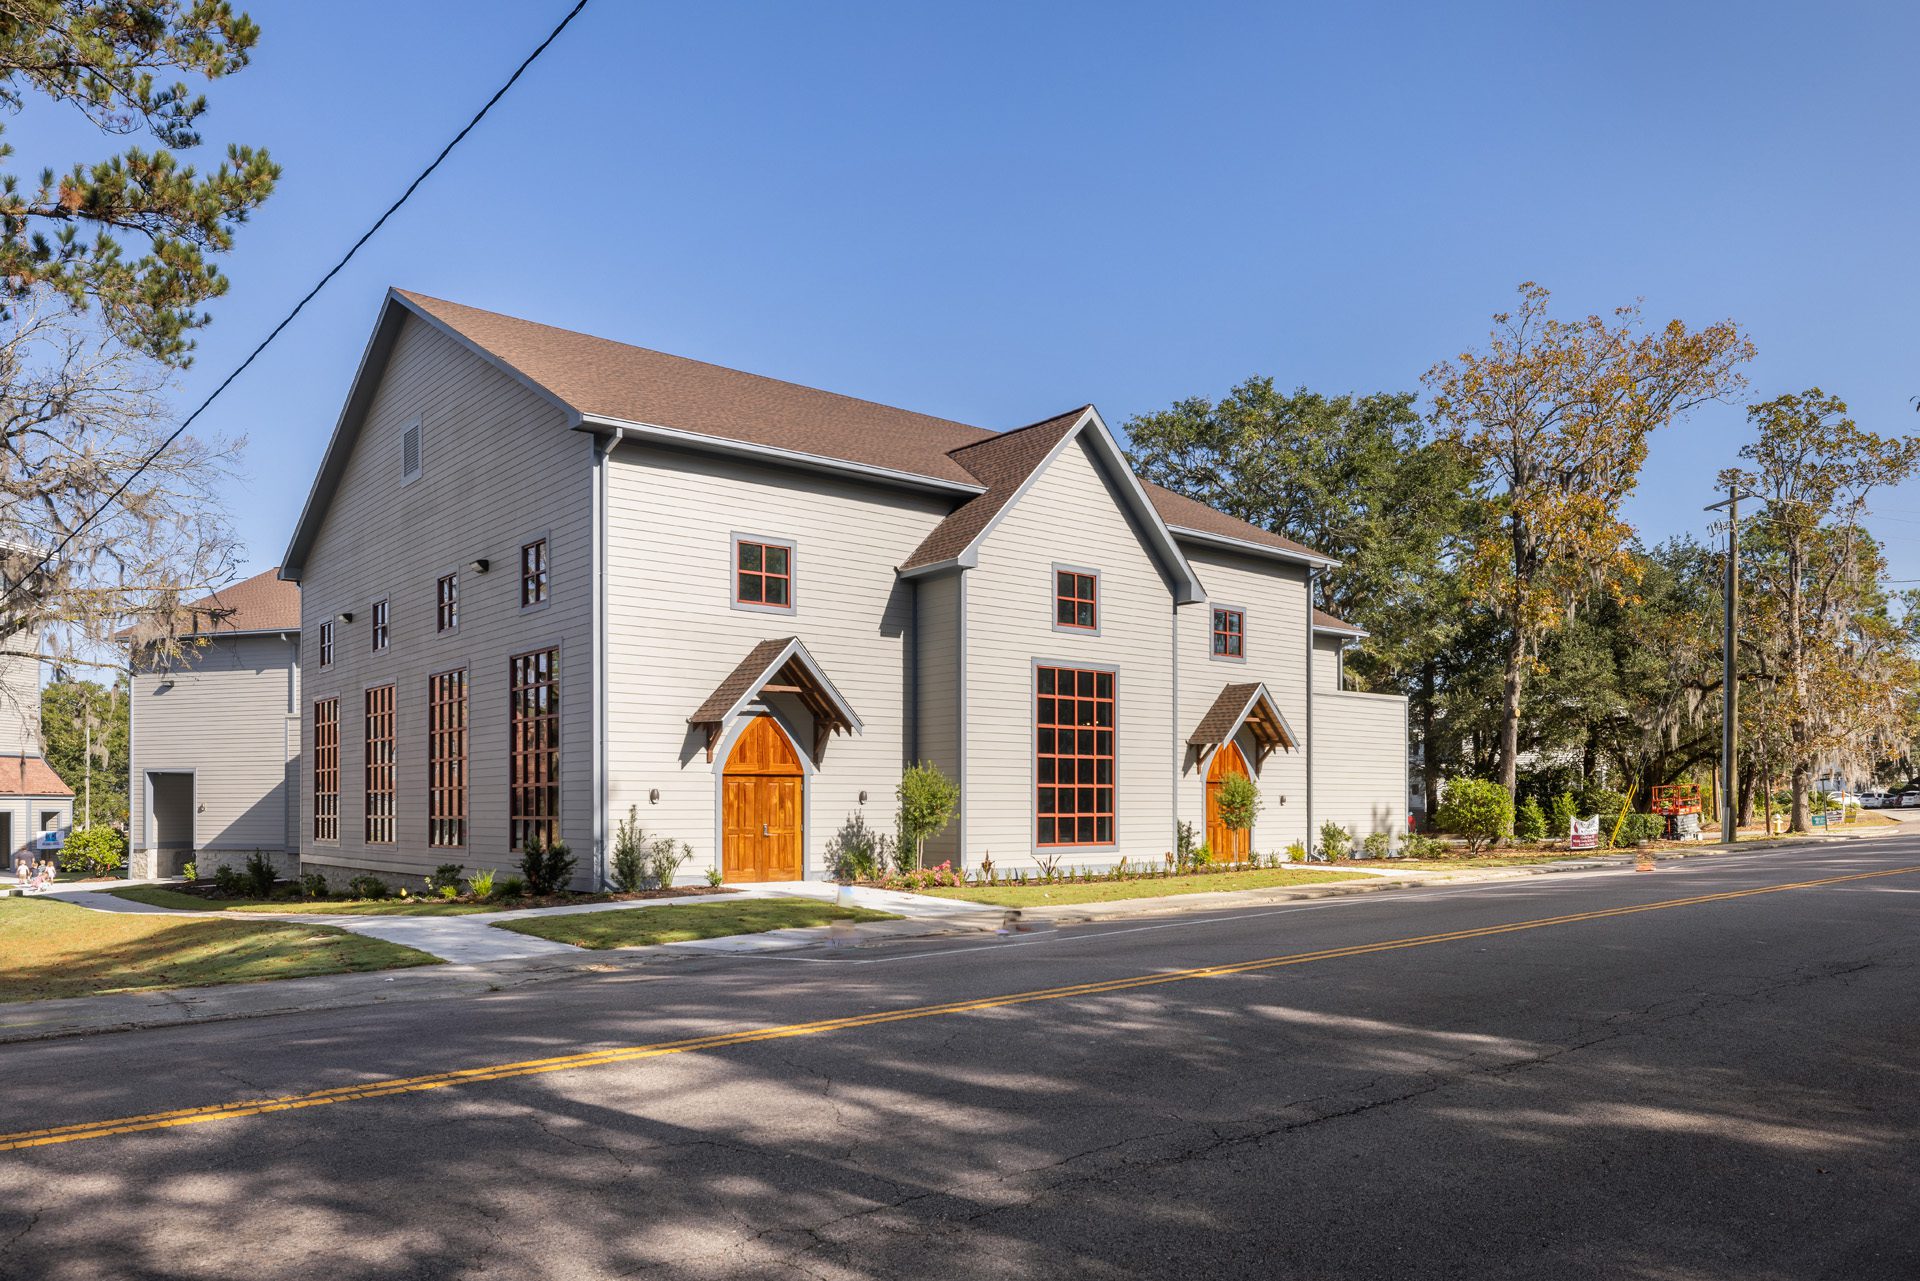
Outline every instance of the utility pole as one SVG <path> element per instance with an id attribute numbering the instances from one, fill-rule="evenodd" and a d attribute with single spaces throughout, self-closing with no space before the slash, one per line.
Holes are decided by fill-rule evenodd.
<path id="1" fill-rule="evenodd" d="M 1738 562 L 1738 527 L 1740 498 L 1754 496 L 1751 492 L 1743 493 L 1736 482 L 1729 481 L 1727 499 L 1708 506 L 1706 511 L 1727 510 L 1728 553 L 1724 583 L 1723 691 L 1722 780 L 1719 801 L 1723 843 L 1731 844 L 1737 841 L 1737 723 L 1738 701 L 1736 665 L 1736 645 L 1739 575 Z"/>

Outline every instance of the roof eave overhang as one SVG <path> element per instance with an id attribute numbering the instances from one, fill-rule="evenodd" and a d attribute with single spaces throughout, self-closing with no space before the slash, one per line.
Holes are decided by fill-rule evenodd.
<path id="1" fill-rule="evenodd" d="M 573 429 L 599 434 L 622 433 L 622 438 L 644 440 L 696 452 L 733 457 L 743 457 L 785 467 L 853 477 L 891 486 L 950 495 L 971 497 L 985 492 L 984 486 L 804 452 L 596 414 L 587 413 L 580 415 Z"/>
<path id="2" fill-rule="evenodd" d="M 1358 640 L 1370 637 L 1371 633 L 1363 629 L 1355 627 L 1336 627 L 1315 622 L 1313 630 L 1316 634 L 1341 637 L 1348 639 Z"/>
<path id="3" fill-rule="evenodd" d="M 1287 549 L 1182 526 L 1176 525 L 1168 527 L 1176 538 L 1230 549 L 1261 557 L 1306 565 L 1317 568 L 1335 568 L 1341 564 L 1340 560 L 1317 553 Z"/>
<path id="4" fill-rule="evenodd" d="M 1298 750 L 1300 740 L 1285 717 L 1284 713 L 1263 682 L 1259 682 L 1244 704 L 1219 744 L 1199 742 L 1190 738 L 1189 745 L 1203 747 L 1218 747 L 1225 743 L 1233 741 L 1246 724 L 1254 709 L 1264 702 L 1280 729 L 1283 739 L 1283 746 L 1289 751 Z"/>
<path id="5" fill-rule="evenodd" d="M 844 721 L 850 733 L 864 733 L 864 727 L 861 719 L 800 640 L 795 637 L 765 665 L 745 691 L 717 717 L 689 717 L 689 723 L 722 725 L 730 721 L 762 696 L 764 686 L 790 663 L 798 663 L 817 684 L 839 718 Z"/>

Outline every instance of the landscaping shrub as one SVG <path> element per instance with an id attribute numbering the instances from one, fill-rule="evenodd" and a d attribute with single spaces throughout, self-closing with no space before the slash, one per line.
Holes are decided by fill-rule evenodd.
<path id="1" fill-rule="evenodd" d="M 247 878 L 234 868 L 227 864 L 216 868 L 213 879 L 217 895 L 224 897 L 240 898 L 246 896 L 249 882 Z"/>
<path id="2" fill-rule="evenodd" d="M 305 899 L 322 899 L 328 896 L 329 890 L 328 882 L 324 874 L 318 872 L 304 873 L 299 880 L 300 892 Z"/>
<path id="3" fill-rule="evenodd" d="M 956 811 L 960 795 L 958 786 L 931 763 L 921 761 L 905 770 L 897 789 L 899 808 L 897 820 L 898 846 L 893 855 L 897 870 L 904 872 L 920 865 L 925 842 L 945 829 Z"/>
<path id="4" fill-rule="evenodd" d="M 1514 811 L 1512 796 L 1497 781 L 1466 778 L 1449 781 L 1435 820 L 1441 829 L 1465 838 L 1469 854 L 1477 854 L 1487 845 L 1509 835 L 1513 829 Z"/>
<path id="5" fill-rule="evenodd" d="M 1197 846 L 1197 836 L 1195 824 L 1190 821 L 1181 821 L 1177 824 L 1176 835 L 1176 847 L 1174 863 L 1177 868 L 1183 869 L 1191 865 L 1194 851 Z"/>
<path id="6" fill-rule="evenodd" d="M 1217 812 L 1222 823 L 1232 831 L 1245 831 L 1251 829 L 1262 806 L 1257 786 L 1245 773 L 1232 772 L 1226 775 L 1221 781 L 1217 794 Z"/>
<path id="7" fill-rule="evenodd" d="M 1403 840 L 1401 848 L 1401 857 L 1408 859 L 1429 860 L 1446 857 L 1447 849 L 1444 843 L 1433 837 L 1419 833 L 1409 833 Z"/>
<path id="8" fill-rule="evenodd" d="M 1386 831 L 1376 831 L 1368 835 L 1361 844 L 1366 857 L 1382 859 L 1391 857 L 1391 834 Z"/>
<path id="9" fill-rule="evenodd" d="M 443 897 L 451 897 L 447 890 L 451 890 L 457 896 L 464 871 L 464 865 L 456 863 L 444 863 L 437 866 L 434 872 L 426 878 L 428 889 L 439 894 Z"/>
<path id="10" fill-rule="evenodd" d="M 489 868 L 474 872 L 469 879 L 471 889 L 476 898 L 483 900 L 490 899 L 494 892 L 495 872 Z"/>
<path id="11" fill-rule="evenodd" d="M 1544 841 L 1547 830 L 1547 816 L 1536 799 L 1529 796 L 1516 809 L 1514 821 L 1514 835 L 1518 841 L 1531 844 Z"/>
<path id="12" fill-rule="evenodd" d="M 1661 837 L 1665 830 L 1665 818 L 1659 815 L 1628 812 L 1623 821 L 1618 810 L 1613 813 L 1601 815 L 1600 835 L 1610 848 L 1638 846 Z M 1618 824 L 1618 836 L 1613 834 Z"/>
<path id="13" fill-rule="evenodd" d="M 189 882 L 194 882 L 197 878 L 197 870 L 196 863 L 190 860 L 184 863 L 182 867 L 182 875 L 185 880 Z"/>
<path id="14" fill-rule="evenodd" d="M 263 852 L 256 850 L 247 857 L 244 874 L 248 889 L 254 897 L 265 898 L 271 897 L 276 883 L 279 878 L 277 869 L 271 860 Z"/>
<path id="15" fill-rule="evenodd" d="M 724 875 L 720 867 L 711 867 L 705 872 L 708 885 L 716 888 L 722 885 L 724 881 Z"/>
<path id="16" fill-rule="evenodd" d="M 1554 797 L 1549 808 L 1547 838 L 1553 840 L 1567 840 L 1570 834 L 1571 823 L 1577 815 L 1573 795 L 1563 791 Z"/>
<path id="17" fill-rule="evenodd" d="M 828 842 L 826 848 L 830 875 L 838 881 L 866 881 L 876 879 L 883 868 L 879 855 L 882 836 L 868 825 L 863 814 L 856 812 L 848 816 L 842 826 Z"/>
<path id="18" fill-rule="evenodd" d="M 617 824 L 610 874 L 614 888 L 621 892 L 632 892 L 642 889 L 646 874 L 644 833 L 637 823 L 637 806 L 630 806 L 629 815 Z"/>
<path id="19" fill-rule="evenodd" d="M 666 889 L 671 887 L 678 867 L 692 859 L 693 855 L 692 847 L 688 843 L 675 841 L 667 836 L 650 841 L 646 869 L 647 880 L 652 888 Z"/>
<path id="20" fill-rule="evenodd" d="M 512 899 L 521 897 L 526 891 L 525 881 L 519 876 L 509 876 L 500 882 L 498 892 L 500 897 Z"/>
<path id="21" fill-rule="evenodd" d="M 1623 809 L 1627 808 L 1627 798 L 1621 793 L 1606 788 L 1596 783 L 1586 783 L 1576 790 L 1573 797 L 1578 814 L 1582 816 L 1600 815 L 1616 815 Z"/>
<path id="22" fill-rule="evenodd" d="M 97 825 L 72 831 L 57 858 L 62 870 L 81 872 L 92 877 L 108 876 L 124 864 L 127 846 L 122 834 L 110 827 Z"/>
<path id="23" fill-rule="evenodd" d="M 1286 849 L 1286 859 L 1291 862 L 1298 863 L 1305 863 L 1308 859 L 1308 851 L 1306 845 L 1300 841 L 1293 841 Z"/>
<path id="24" fill-rule="evenodd" d="M 1330 862 L 1346 857 L 1351 847 L 1352 838 L 1349 831 L 1336 822 L 1329 820 L 1320 826 L 1318 853 L 1321 859 Z"/>
<path id="25" fill-rule="evenodd" d="M 347 892 L 350 898 L 359 899 L 378 900 L 387 898 L 392 891 L 385 881 L 375 875 L 359 875 L 348 881 Z"/>
<path id="26" fill-rule="evenodd" d="M 520 868 L 528 892 L 537 897 L 553 895 L 566 886 L 571 879 L 577 862 L 566 843 L 561 841 L 549 843 L 538 835 L 529 838 L 520 862 Z"/>

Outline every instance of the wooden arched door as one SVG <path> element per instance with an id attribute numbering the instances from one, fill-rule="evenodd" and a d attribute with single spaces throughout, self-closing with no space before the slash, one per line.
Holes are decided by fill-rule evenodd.
<path id="1" fill-rule="evenodd" d="M 1206 842 L 1215 861 L 1237 862 L 1246 860 L 1250 849 L 1251 831 L 1230 829 L 1220 818 L 1219 807 L 1220 788 L 1226 777 L 1233 774 L 1250 775 L 1244 756 L 1235 744 L 1228 743 L 1221 746 L 1213 755 L 1206 783 Z"/>
<path id="2" fill-rule="evenodd" d="M 755 716 L 735 741 L 724 768 L 722 872 L 728 882 L 800 880 L 802 876 L 801 831 L 803 768 L 794 745 L 771 716 Z"/>

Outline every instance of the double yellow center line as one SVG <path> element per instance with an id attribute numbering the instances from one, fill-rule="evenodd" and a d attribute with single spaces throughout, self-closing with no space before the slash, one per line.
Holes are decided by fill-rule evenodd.
<path id="1" fill-rule="evenodd" d="M 343 1103 L 412 1094 L 456 1086 L 604 1066 L 696 1051 L 719 1049 L 763 1041 L 824 1034 L 924 1018 L 972 1013 L 1012 1006 L 1103 995 L 1168 984 L 1224 977 L 1290 966 L 1690 906 L 1919 872 L 1919 865 L 1668 900 L 1237 962 L 813 1021 L 741 1030 L 409 1077 L 376 1079 L 365 1083 L 272 1098 L 245 1100 L 0 1135 L 0 1152 L 90 1140 Z"/>

